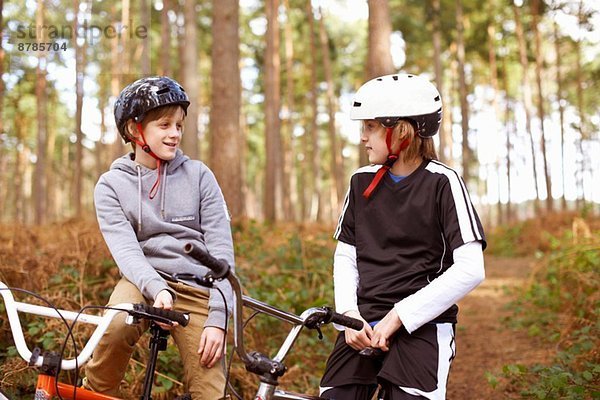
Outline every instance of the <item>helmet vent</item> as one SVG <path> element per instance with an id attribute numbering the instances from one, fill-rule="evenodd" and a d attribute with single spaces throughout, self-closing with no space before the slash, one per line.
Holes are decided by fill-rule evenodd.
<path id="1" fill-rule="evenodd" d="M 169 88 L 164 88 L 160 90 L 156 92 L 156 93 L 160 95 L 161 94 L 167 93 L 169 92 Z"/>
<path id="2" fill-rule="evenodd" d="M 398 80 L 398 76 L 396 75 L 395 75 L 391 78 L 393 78 L 393 80 L 397 81 Z"/>
<path id="3" fill-rule="evenodd" d="M 362 104 L 363 103 L 357 102 L 356 101 L 353 103 L 353 107 L 360 107 Z"/>
<path id="4" fill-rule="evenodd" d="M 377 81 L 382 81 L 382 78 L 377 78 Z"/>
<path id="5" fill-rule="evenodd" d="M 434 98 L 434 101 L 437 101 L 435 102 L 440 101 L 440 96 L 437 96 Z"/>
<path id="6" fill-rule="evenodd" d="M 415 76 L 413 75 L 407 75 L 407 78 L 412 78 Z"/>

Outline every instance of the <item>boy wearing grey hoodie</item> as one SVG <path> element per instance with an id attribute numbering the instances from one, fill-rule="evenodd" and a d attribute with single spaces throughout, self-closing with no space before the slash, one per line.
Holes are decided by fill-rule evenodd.
<path id="1" fill-rule="evenodd" d="M 101 176 L 96 186 L 94 196 L 97 218 L 104 238 L 122 276 L 110 297 L 109 304 L 145 302 L 157 307 L 190 313 L 190 324 L 185 328 L 175 326 L 171 331 L 184 365 L 184 384 L 194 399 L 218 399 L 223 395 L 225 381 L 220 361 L 223 355 L 227 322 L 226 317 L 233 303 L 231 289 L 227 281 L 215 284 L 224 296 L 213 290 L 168 280 L 173 273 L 191 273 L 202 276 L 209 270 L 183 252 L 183 244 L 189 242 L 234 266 L 234 256 L 228 211 L 222 193 L 212 172 L 200 161 L 191 160 L 178 149 L 181 139 L 183 122 L 189 102 L 187 94 L 177 82 L 167 77 L 147 77 L 139 80 L 124 88 L 115 105 L 115 118 L 118 130 L 125 142 L 132 142 L 134 152 L 115 160 L 108 171 Z M 86 367 L 85 386 L 95 391 L 116 396 L 135 345 L 147 326 L 126 326 L 124 316 L 111 324 Z"/>

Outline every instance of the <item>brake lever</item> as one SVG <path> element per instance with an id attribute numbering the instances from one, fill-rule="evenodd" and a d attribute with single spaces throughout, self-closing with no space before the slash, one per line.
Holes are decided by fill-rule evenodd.
<path id="1" fill-rule="evenodd" d="M 315 328 L 318 333 L 318 336 L 319 340 L 323 340 L 323 336 L 324 337 L 321 330 L 319 326 Z"/>
<path id="2" fill-rule="evenodd" d="M 209 273 L 202 277 L 196 275 L 191 273 L 176 273 L 172 276 L 176 280 L 192 281 L 199 285 L 210 288 L 214 287 L 215 278 Z"/>

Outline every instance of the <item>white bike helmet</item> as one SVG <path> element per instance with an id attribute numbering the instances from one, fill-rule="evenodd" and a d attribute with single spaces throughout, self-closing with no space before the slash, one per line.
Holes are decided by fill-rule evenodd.
<path id="1" fill-rule="evenodd" d="M 432 137 L 437 133 L 440 127 L 442 115 L 442 102 L 440 94 L 433 84 L 421 76 L 409 74 L 394 74 L 374 78 L 361 86 L 354 97 L 350 114 L 351 120 L 362 120 L 373 119 L 378 121 L 386 127 L 394 127 L 401 118 L 412 122 L 418 135 L 424 138 Z"/>

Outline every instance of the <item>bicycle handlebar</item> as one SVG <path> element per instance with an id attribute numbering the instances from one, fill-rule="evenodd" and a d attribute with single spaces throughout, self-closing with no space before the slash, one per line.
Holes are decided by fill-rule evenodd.
<path id="1" fill-rule="evenodd" d="M 225 260 L 219 260 L 212 256 L 207 252 L 195 246 L 191 243 L 187 243 L 184 247 L 184 252 L 188 254 L 197 260 L 202 264 L 208 268 L 214 273 L 213 277 L 216 279 L 221 279 L 226 278 L 229 273 L 231 268 Z"/>
<path id="2" fill-rule="evenodd" d="M 325 316 L 318 316 L 317 314 L 309 316 L 304 322 L 304 325 L 310 328 L 316 328 L 323 324 L 333 323 L 347 327 L 356 330 L 362 330 L 364 325 L 363 321 L 338 313 L 334 311 L 328 307 L 324 307 L 325 312 Z"/>
<path id="3" fill-rule="evenodd" d="M 129 314 L 142 318 L 169 324 L 173 321 L 184 327 L 189 324 L 189 315 L 186 313 L 182 313 L 177 311 L 158 308 L 141 303 L 133 304 L 133 311 L 130 311 Z"/>
<path id="4" fill-rule="evenodd" d="M 34 305 L 29 303 L 15 301 L 10 288 L 0 280 L 0 292 L 4 301 L 14 342 L 20 357 L 38 367 L 42 366 L 44 359 L 42 355 L 32 358 L 33 353 L 27 346 L 18 313 L 19 312 L 54 318 L 59 318 L 69 321 L 75 321 L 97 325 L 95 329 L 85 345 L 77 357 L 61 361 L 61 370 L 72 370 L 84 364 L 91 356 L 93 351 L 111 322 L 118 313 L 126 312 L 134 318 L 146 319 L 171 325 L 173 320 L 183 326 L 187 325 L 189 321 L 189 315 L 177 311 L 160 309 L 143 304 L 122 303 L 107 308 L 106 312 L 101 316 L 78 312 L 57 309 L 51 307 Z"/>
<path id="5" fill-rule="evenodd" d="M 236 351 L 248 369 L 257 374 L 270 373 L 279 366 L 272 363 L 281 363 L 293 345 L 300 331 L 304 327 L 317 330 L 322 324 L 334 323 L 360 331 L 363 327 L 363 321 L 334 312 L 330 307 L 315 307 L 307 309 L 299 316 L 278 309 L 249 297 L 242 295 L 241 284 L 230 266 L 224 260 L 218 260 L 203 250 L 196 247 L 191 243 L 187 243 L 184 247 L 184 251 L 208 268 L 214 273 L 213 278 L 220 279 L 225 278 L 230 282 L 236 299 L 233 316 L 234 322 L 234 340 L 236 347 Z M 256 352 L 246 353 L 243 344 L 243 305 L 247 306 L 293 324 L 294 326 L 276 355 L 272 360 Z M 203 281 L 203 277 L 196 277 L 195 282 Z M 248 368 L 250 364 L 252 369 Z"/>

